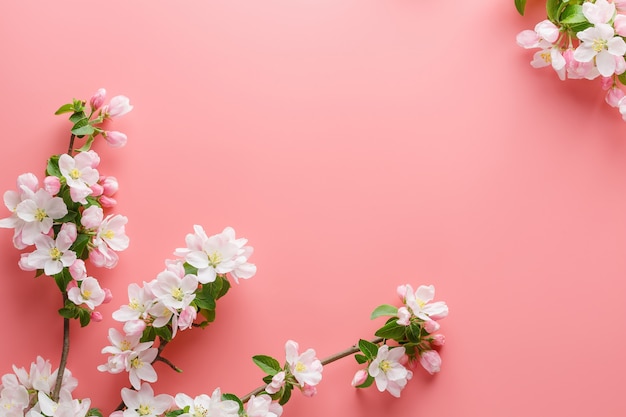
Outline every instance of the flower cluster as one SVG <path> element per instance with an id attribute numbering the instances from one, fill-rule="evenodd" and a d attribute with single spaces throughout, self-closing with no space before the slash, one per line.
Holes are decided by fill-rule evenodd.
<path id="1" fill-rule="evenodd" d="M 83 327 L 93 319 L 99 321 L 103 317 L 95 310 L 98 306 L 111 300 L 110 290 L 101 287 L 97 279 L 88 275 L 85 260 L 98 267 L 114 268 L 118 261 L 117 253 L 128 248 L 129 240 L 125 233 L 126 216 L 104 213 L 116 205 L 114 196 L 118 189 L 118 183 L 116 177 L 101 175 L 98 170 L 100 156 L 89 147 L 98 134 L 111 135 L 100 127 L 105 120 L 125 114 L 133 108 L 125 96 L 114 96 L 108 104 L 102 107 L 106 92 L 102 88 L 91 98 L 88 115 L 85 102 L 76 100 L 59 108 L 58 114 L 71 112 L 70 120 L 74 123 L 68 153 L 51 156 L 47 162 L 46 175 L 41 184 L 37 176 L 32 173 L 21 174 L 17 180 L 17 189 L 5 192 L 4 203 L 11 213 L 9 217 L 0 220 L 0 227 L 14 229 L 13 244 L 18 249 L 34 248 L 33 252 L 23 253 L 19 262 L 20 269 L 53 277 L 61 291 L 68 298 L 59 313 L 65 317 L 79 319 Z M 85 138 L 85 143 L 74 156 L 73 142 L 76 137 Z M 121 146 L 120 142 L 108 141 L 112 146 Z"/>
<path id="2" fill-rule="evenodd" d="M 524 30 L 517 35 L 517 45 L 527 49 L 539 49 L 534 55 L 530 65 L 535 68 L 552 67 L 560 79 L 600 79 L 602 89 L 606 91 L 605 100 L 609 105 L 618 109 L 626 122 L 626 102 L 622 86 L 626 84 L 626 41 L 626 0 L 548 0 L 546 4 L 547 18 L 537 24 L 533 30 Z M 526 0 L 515 0 L 517 9 L 523 16 L 525 8 Z"/>
<path id="3" fill-rule="evenodd" d="M 52 399 L 53 393 L 57 379 L 58 369 L 53 371 L 50 363 L 39 356 L 36 361 L 31 364 L 29 372 L 24 368 L 13 367 L 13 373 L 2 375 L 2 385 L 0 385 L 0 414 L 4 417 L 33 417 L 54 416 L 83 417 L 96 414 L 90 407 L 91 403 L 89 399 L 80 400 L 72 398 L 72 392 L 79 384 L 69 371 L 65 372 L 61 381 L 60 392 L 58 402 Z"/>
<path id="4" fill-rule="evenodd" d="M 188 234 L 186 239 L 187 247 L 177 249 L 174 254 L 180 258 L 164 262 L 166 266 L 151 282 L 144 282 L 143 286 L 131 283 L 128 288 L 128 304 L 122 306 L 113 313 L 113 319 L 123 323 L 124 334 L 113 328 L 109 330 L 109 340 L 112 344 L 103 349 L 102 353 L 109 354 L 107 363 L 99 366 L 100 371 L 113 373 L 128 372 L 131 384 L 136 389 L 140 389 L 141 381 L 154 382 L 158 379 L 151 363 L 156 360 L 159 353 L 158 349 L 153 347 L 155 340 L 160 338 L 160 347 L 171 341 L 178 332 L 196 326 L 203 327 L 215 319 L 216 301 L 227 293 L 230 286 L 228 275 L 235 280 L 251 278 L 256 272 L 256 266 L 247 261 L 253 250 L 245 238 L 236 239 L 234 228 L 228 227 L 219 234 L 208 237 L 202 226 L 196 225 L 193 234 Z M 198 312 L 203 319 L 198 323 Z"/>
<path id="5" fill-rule="evenodd" d="M 361 388 L 368 387 L 374 382 L 379 391 L 386 391 L 398 398 L 402 390 L 413 376 L 413 372 L 406 367 L 417 361 L 432 375 L 440 371 L 441 359 L 437 349 L 444 345 L 445 339 L 441 333 L 435 333 L 441 328 L 437 321 L 448 316 L 448 308 L 445 302 L 433 302 L 435 290 L 433 286 L 420 286 L 415 292 L 409 284 L 398 286 L 397 292 L 404 305 L 399 308 L 389 305 L 382 305 L 373 310 L 372 317 L 391 316 L 383 327 L 376 332 L 376 336 L 397 342 L 397 346 L 382 345 L 361 339 L 359 343 L 360 354 L 354 355 L 358 363 L 367 364 L 366 368 L 356 372 L 351 385 Z"/>
<path id="6" fill-rule="evenodd" d="M 397 397 L 413 375 L 411 364 L 419 362 L 430 374 L 439 372 L 441 361 L 438 350 L 444 343 L 437 321 L 449 314 L 445 302 L 433 302 L 434 286 L 420 286 L 415 292 L 409 284 L 397 288 L 403 306 L 381 305 L 374 310 L 371 317 L 392 316 L 375 334 L 377 339 L 363 340 L 346 350 L 323 360 L 318 359 L 314 349 L 300 350 L 299 344 L 291 339 L 286 342 L 284 363 L 265 355 L 253 356 L 253 361 L 265 374 L 262 386 L 241 397 L 214 388 L 211 395 L 155 394 L 150 384 L 158 380 L 153 362 L 160 361 L 179 371 L 162 353 L 178 333 L 195 327 L 204 328 L 215 320 L 217 301 L 229 291 L 232 283 L 254 277 L 257 267 L 248 261 L 254 250 L 245 238 L 237 238 L 232 227 L 209 237 L 202 226 L 195 225 L 185 239 L 186 246 L 174 249 L 173 258 L 166 260 L 164 269 L 150 281 L 128 286 L 128 301 L 112 314 L 113 319 L 121 323 L 122 331 L 112 327 L 108 332 L 109 345 L 102 349 L 108 360 L 97 369 L 114 374 L 127 372 L 131 387 L 121 389 L 122 402 L 110 417 L 278 417 L 296 389 L 309 398 L 315 395 L 325 365 L 353 354 L 358 363 L 366 366 L 355 375 L 352 385 L 363 388 L 373 384 Z M 13 229 L 13 246 L 21 250 L 31 247 L 33 251 L 21 254 L 20 269 L 54 277 L 63 297 L 63 306 L 58 310 L 64 321 L 64 342 L 59 367 L 54 372 L 48 361 L 38 357 L 28 371 L 13 365 L 13 372 L 2 376 L 0 388 L 0 417 L 102 417 L 102 413 L 88 400 L 71 398 L 77 382 L 65 367 L 69 351 L 69 319 L 79 319 L 81 326 L 103 319 L 96 307 L 111 300 L 112 294 L 87 272 L 87 261 L 97 267 L 114 268 L 119 260 L 117 253 L 126 249 L 130 243 L 125 231 L 127 217 L 107 212 L 116 205 L 117 179 L 99 174 L 100 157 L 90 148 L 96 137 L 101 136 L 113 147 L 122 147 L 128 138 L 121 132 L 104 130 L 104 122 L 132 110 L 127 97 L 118 95 L 105 104 L 106 91 L 100 88 L 88 102 L 76 100 L 62 106 L 56 114 L 71 113 L 69 119 L 72 124 L 68 153 L 50 156 L 42 184 L 32 172 L 17 178 L 17 190 L 4 193 L 4 201 L 11 214 L 0 221 L 0 227 Z M 76 138 L 85 141 L 79 149 L 73 150 Z"/>

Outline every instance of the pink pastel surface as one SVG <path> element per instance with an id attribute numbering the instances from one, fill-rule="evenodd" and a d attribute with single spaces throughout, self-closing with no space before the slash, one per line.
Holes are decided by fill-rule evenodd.
<path id="1" fill-rule="evenodd" d="M 127 216 L 131 247 L 121 254 L 117 269 L 96 271 L 104 286 L 112 288 L 115 299 L 101 309 L 105 321 L 82 330 L 73 322 L 69 367 L 80 383 L 74 395 L 89 398 L 107 414 L 120 402 L 119 389 L 128 385 L 127 376 L 98 373 L 109 327 L 118 325 L 109 316 L 126 298 L 127 284 L 151 280 L 197 223 L 213 234 L 230 225 L 254 246 L 258 275 L 238 285 L 219 303 L 216 322 L 207 329 L 181 333 L 164 353 L 185 372 L 178 375 L 159 363 L 156 393 L 211 393 L 215 387 L 242 395 L 259 385 L 262 375 L 249 358 L 258 353 L 283 358 L 285 340 L 294 339 L 325 357 L 371 335 L 383 319 L 370 323 L 369 314 L 377 304 L 397 302 L 395 287 L 403 283 L 436 285 L 438 299 L 447 301 L 451 315 L 440 323 L 447 338 L 441 372 L 433 377 L 418 369 L 399 400 L 372 388 L 358 392 L 349 386 L 357 365 L 351 358 L 326 367 L 316 398 L 297 396 L 286 406 L 284 416 L 590 416 L 623 416 L 626 412 L 626 303 L 626 126 L 618 112 L 605 104 L 599 81 L 559 81 L 553 71 L 530 68 L 531 52 L 515 46 L 515 34 L 543 19 L 542 2 L 530 1 L 526 18 L 518 16 L 511 1 L 446 2 L 407 0 L 224 0 L 71 2 L 4 1 L 0 6 L 0 115 L 2 138 L 0 190 L 14 189 L 16 176 L 29 171 L 42 176 L 48 156 L 66 151 L 69 122 L 51 113 L 71 98 L 88 98 L 98 87 L 129 96 L 136 109 L 113 125 L 128 135 L 128 146 L 114 150 L 99 142 L 94 147 L 102 155 L 101 173 L 117 176 L 121 186 L 116 211 Z M 3 336 L 0 346 L 0 375 L 11 371 L 11 365 L 26 366 L 39 355 L 59 363 L 62 322 L 56 312 L 62 299 L 52 280 L 19 270 L 10 230 L 0 230 Z"/>

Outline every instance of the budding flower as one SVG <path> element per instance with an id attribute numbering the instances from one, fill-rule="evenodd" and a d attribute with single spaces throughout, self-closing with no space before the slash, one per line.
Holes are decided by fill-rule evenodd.
<path id="1" fill-rule="evenodd" d="M 90 102 L 90 106 L 93 112 L 94 111 L 98 109 L 103 105 L 106 95 L 106 91 L 103 87 L 97 90 L 97 92 L 91 97 Z"/>
<path id="2" fill-rule="evenodd" d="M 123 133 L 116 131 L 104 131 L 103 134 L 104 138 L 111 147 L 118 148 L 125 146 L 127 142 L 127 136 Z"/>
<path id="3" fill-rule="evenodd" d="M 129 112 L 134 108 L 130 105 L 129 100 L 126 96 L 119 95 L 112 98 L 110 102 L 107 106 L 103 107 L 102 111 L 106 119 L 107 118 L 113 118 L 122 116 Z"/>

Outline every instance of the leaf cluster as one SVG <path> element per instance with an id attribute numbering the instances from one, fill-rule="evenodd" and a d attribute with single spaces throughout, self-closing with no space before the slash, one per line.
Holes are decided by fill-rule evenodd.
<path id="1" fill-rule="evenodd" d="M 546 0 L 546 13 L 549 20 L 556 25 L 571 34 L 574 34 L 593 26 L 584 15 L 582 9 L 582 5 L 586 0 Z M 516 8 L 520 15 L 524 15 L 527 0 L 514 0 Z"/>
<path id="2" fill-rule="evenodd" d="M 92 119 L 94 113 L 94 109 L 90 109 L 88 114 L 85 101 L 81 100 L 73 99 L 71 103 L 67 103 L 61 106 L 54 114 L 58 115 L 70 113 L 69 120 L 72 124 L 71 132 L 73 136 L 80 138 L 86 137 L 84 145 L 77 150 L 81 151 L 85 151 L 89 150 L 96 136 L 103 133 L 103 131 L 98 125 L 103 122 L 105 116 L 100 113 L 96 118 Z"/>

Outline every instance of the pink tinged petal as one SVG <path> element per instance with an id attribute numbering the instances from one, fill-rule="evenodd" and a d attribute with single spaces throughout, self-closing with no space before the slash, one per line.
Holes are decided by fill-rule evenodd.
<path id="1" fill-rule="evenodd" d="M 594 25 L 607 23 L 613 16 L 615 12 L 615 6 L 613 3 L 609 3 L 605 0 L 598 0 L 594 3 L 588 2 L 583 3 L 582 10 L 584 15 L 590 23 L 594 24 Z"/>
<path id="2" fill-rule="evenodd" d="M 558 71 L 565 68 L 566 62 L 560 51 L 556 48 L 552 48 L 551 53 L 551 57 L 552 67 L 557 71 Z"/>
<path id="3" fill-rule="evenodd" d="M 607 51 L 603 50 L 604 51 L 600 51 L 596 57 L 596 65 L 601 75 L 605 76 L 609 76 L 614 74 L 616 66 L 615 58 Z"/>
<path id="4" fill-rule="evenodd" d="M 91 229 L 97 229 L 101 224 L 103 220 L 104 216 L 102 208 L 95 206 L 91 206 L 84 210 L 81 219 L 81 224 L 85 227 Z"/>
<path id="5" fill-rule="evenodd" d="M 293 366 L 296 362 L 298 359 L 298 351 L 299 347 L 298 343 L 292 340 L 288 340 L 286 343 L 285 347 L 286 355 L 286 360 L 289 364 Z"/>
<path id="6" fill-rule="evenodd" d="M 539 37 L 551 43 L 553 43 L 558 39 L 559 35 L 559 28 L 550 21 L 549 20 L 545 20 L 538 23 L 535 27 L 535 31 Z"/>
<path id="7" fill-rule="evenodd" d="M 626 15 L 622 14 L 618 14 L 615 18 L 614 21 L 614 25 L 615 31 L 618 35 L 622 36 L 626 36 Z"/>
<path id="8" fill-rule="evenodd" d="M 415 295 L 417 299 L 421 300 L 426 303 L 430 301 L 434 298 L 435 293 L 435 289 L 433 285 L 425 286 L 423 285 L 417 288 Z"/>
<path id="9" fill-rule="evenodd" d="M 205 268 L 209 267 L 209 261 L 206 253 L 198 251 L 193 251 L 186 256 L 186 261 L 193 266 L 197 268 Z"/>
<path id="10" fill-rule="evenodd" d="M 115 148 L 119 148 L 125 146 L 127 142 L 127 136 L 123 133 L 116 131 L 108 131 L 104 133 L 104 137 L 106 141 L 111 147 Z"/>
<path id="11" fill-rule="evenodd" d="M 573 57 L 576 61 L 583 62 L 589 62 L 596 56 L 596 52 L 591 45 L 587 43 L 582 43 L 574 52 Z"/>

